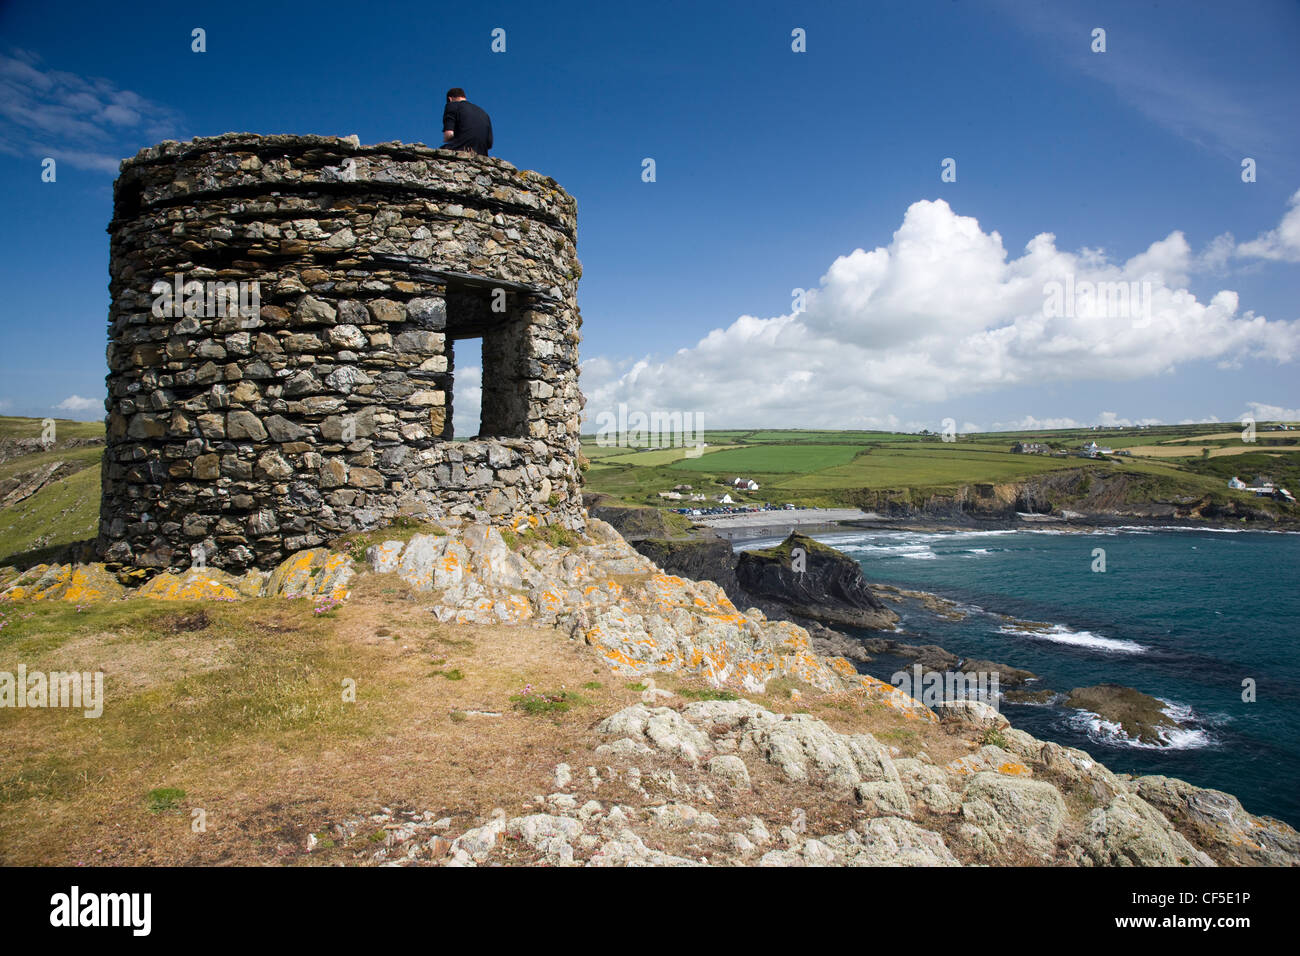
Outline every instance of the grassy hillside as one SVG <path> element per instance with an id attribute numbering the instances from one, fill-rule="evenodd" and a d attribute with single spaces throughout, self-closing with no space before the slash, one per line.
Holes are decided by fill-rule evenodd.
<path id="1" fill-rule="evenodd" d="M 0 445 L 10 457 L 0 461 L 0 565 L 26 565 L 46 560 L 71 544 L 95 537 L 99 518 L 101 444 L 85 444 L 86 440 L 103 439 L 103 424 L 56 420 L 55 444 L 48 450 L 29 451 L 31 440 L 38 440 L 42 433 L 41 419 L 0 417 Z M 57 466 L 52 479 L 32 495 L 16 500 L 27 481 Z"/>
<path id="2" fill-rule="evenodd" d="M 1241 429 L 1230 423 L 1101 430 L 1081 429 L 963 435 L 948 443 L 935 434 L 763 429 L 704 433 L 708 445 L 698 457 L 685 457 L 680 449 L 642 450 L 603 447 L 588 438 L 582 448 L 591 462 L 585 476 L 587 490 L 610 495 L 626 503 L 678 508 L 690 502 L 663 501 L 656 493 L 684 483 L 712 498 L 726 489 L 739 503 L 791 503 L 804 506 L 846 505 L 862 499 L 862 492 L 896 492 L 916 501 L 976 484 L 1020 482 L 1051 473 L 1073 471 L 1085 466 L 1108 468 L 1136 479 L 1128 483 L 1134 496 L 1161 499 L 1210 496 L 1219 501 L 1260 501 L 1249 494 L 1228 490 L 1227 479 L 1235 474 L 1247 479 L 1263 473 L 1294 492 L 1300 491 L 1300 431 L 1284 431 L 1271 424 L 1258 424 L 1254 443 L 1243 442 Z M 1092 462 L 1074 455 L 1089 440 L 1127 454 Z M 1069 456 L 1011 453 L 1017 441 L 1041 442 Z M 740 476 L 756 479 L 762 487 L 756 492 L 742 495 L 731 490 L 731 480 Z"/>
<path id="3" fill-rule="evenodd" d="M 0 416 L 0 439 L 36 439 L 41 437 L 43 430 L 43 419 L 14 416 Z M 62 419 L 55 419 L 55 437 L 58 442 L 73 438 L 99 438 L 104 436 L 103 421 L 85 422 Z"/>

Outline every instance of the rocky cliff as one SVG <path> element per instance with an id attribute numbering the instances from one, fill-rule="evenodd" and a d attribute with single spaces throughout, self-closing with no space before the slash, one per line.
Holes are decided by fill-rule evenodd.
<path id="1" fill-rule="evenodd" d="M 740 552 L 734 572 L 740 588 L 758 601 L 774 603 L 788 610 L 793 616 L 829 625 L 877 629 L 891 627 L 899 618 L 872 594 L 857 562 L 837 550 L 794 531 L 781 545 L 769 549 Z"/>
<path id="2" fill-rule="evenodd" d="M 891 627 L 899 618 L 872 594 L 858 564 L 849 557 L 806 536 L 795 533 L 779 547 L 760 552 L 735 553 L 732 544 L 707 527 L 692 527 L 689 535 L 675 534 L 677 527 L 666 520 L 670 516 L 659 509 L 623 506 L 603 495 L 585 495 L 584 500 L 593 516 L 605 521 L 642 554 L 671 574 L 718 584 L 736 606 L 760 608 L 769 618 L 794 621 L 810 629 L 825 652 L 861 654 L 853 639 L 830 630 L 826 627 L 849 626 L 872 629 Z M 795 571 L 790 549 L 800 547 L 804 555 Z"/>
<path id="3" fill-rule="evenodd" d="M 1020 515 L 1037 515 L 1100 523 L 1134 520 L 1179 523 L 1243 523 L 1263 527 L 1293 526 L 1298 522 L 1294 507 L 1263 499 L 1254 502 L 1207 494 L 1185 494 L 1148 474 L 1122 471 L 1123 465 L 1102 465 L 1051 472 L 1020 482 L 968 484 L 946 494 L 913 491 L 908 489 L 853 489 L 842 494 L 847 503 L 887 518 L 950 522 L 1016 521 Z"/>
<path id="4" fill-rule="evenodd" d="M 358 601 L 356 621 L 369 636 L 374 622 L 424 610 L 440 623 L 444 646 L 485 645 L 457 660 L 481 681 L 471 693 L 491 698 L 490 669 L 505 646 L 520 639 L 541 640 L 557 660 L 571 658 L 573 683 L 610 671 L 637 681 L 582 684 L 621 701 L 596 720 L 580 715 L 569 727 L 564 757 L 543 793 L 517 781 L 486 806 L 464 807 L 442 818 L 431 808 L 356 807 L 356 817 L 317 820 L 303 829 L 304 851 L 342 862 L 388 865 L 1042 865 L 1123 866 L 1295 865 L 1300 862 L 1300 834 L 1282 822 L 1249 814 L 1233 796 L 1164 777 L 1115 774 L 1082 751 L 1035 739 L 985 704 L 959 702 L 927 708 L 898 689 L 857 672 L 847 660 L 814 654 L 805 628 L 733 606 L 719 586 L 668 575 L 597 518 L 587 522 L 588 535 L 561 540 L 522 517 L 511 530 L 457 518 L 375 542 L 352 541 L 349 554 L 316 550 L 294 555 L 272 573 L 251 572 L 240 580 L 213 568 L 157 575 L 140 589 L 124 590 L 101 565 L 0 572 L 0 606 L 37 601 L 74 602 L 89 614 L 104 603 L 135 599 L 249 601 L 305 596 L 325 610 Z M 804 543 L 793 537 L 770 555 L 750 559 L 754 580 L 787 584 L 786 560 Z M 851 577 L 829 576 L 808 596 L 874 611 Z M 498 763 L 526 764 L 517 736 L 505 727 L 478 735 Z M 481 705 L 476 720 L 504 720 L 503 713 Z M 836 560 L 809 546 L 810 567 Z M 430 701 L 444 685 L 429 683 Z M 398 660 L 414 649 L 393 648 Z"/>

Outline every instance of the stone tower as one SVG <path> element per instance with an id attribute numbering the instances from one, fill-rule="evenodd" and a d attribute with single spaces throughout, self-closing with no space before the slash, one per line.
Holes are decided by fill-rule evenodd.
<path id="1" fill-rule="evenodd" d="M 362 146 L 352 137 L 226 135 L 152 147 L 125 161 L 115 187 L 111 239 L 107 425 L 98 549 L 106 561 L 142 567 L 179 568 L 200 561 L 230 570 L 269 566 L 290 552 L 405 514 L 435 518 L 481 512 L 496 522 L 584 526 L 577 463 L 580 414 L 575 201 L 551 179 L 496 159 L 396 143 Z M 456 366 L 482 368 L 481 417 L 476 436 L 452 436 Z"/>

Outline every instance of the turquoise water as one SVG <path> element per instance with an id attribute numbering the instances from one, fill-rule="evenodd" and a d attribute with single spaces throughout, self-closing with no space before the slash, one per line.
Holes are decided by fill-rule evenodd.
<path id="1" fill-rule="evenodd" d="M 961 657 L 977 657 L 1033 671 L 1041 680 L 1028 688 L 1062 691 L 1102 682 L 1121 683 L 1162 699 L 1181 725 L 1162 746 L 1141 745 L 1088 714 L 1056 705 L 1001 705 L 1012 724 L 1039 737 L 1086 750 L 1117 772 L 1169 775 L 1236 794 L 1248 810 L 1300 825 L 1300 599 L 1296 586 L 1300 560 L 1299 534 L 1131 528 L 1085 534 L 1045 531 L 836 533 L 816 536 L 860 561 L 868 580 L 928 591 L 961 602 L 970 613 L 963 621 L 947 621 L 911 602 L 901 610 L 899 641 L 938 644 Z M 910 661 L 880 657 L 859 669 L 886 680 Z M 1017 629 L 999 615 L 1055 625 L 1048 635 Z M 1256 702 L 1243 702 L 1243 679 L 1255 680 Z M 1104 549 L 1105 572 L 1094 571 L 1096 548 Z"/>

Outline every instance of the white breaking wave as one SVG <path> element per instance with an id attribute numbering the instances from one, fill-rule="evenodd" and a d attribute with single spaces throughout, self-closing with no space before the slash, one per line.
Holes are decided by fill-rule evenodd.
<path id="1" fill-rule="evenodd" d="M 1011 625 L 1006 625 L 998 629 L 1000 633 L 1045 640 L 1109 652 L 1134 654 L 1146 652 L 1147 647 L 1132 641 L 1105 637 L 1089 631 L 1075 631 L 1064 625 L 1056 624 L 1045 630 L 1028 629 Z"/>
<path id="2" fill-rule="evenodd" d="M 1106 720 L 1096 713 L 1080 709 L 1068 721 L 1077 730 L 1100 742 L 1123 745 L 1141 749 L 1164 750 L 1196 749 L 1212 745 L 1213 740 L 1209 733 L 1202 729 L 1182 725 L 1192 719 L 1193 712 L 1190 707 L 1159 698 L 1165 706 L 1165 713 L 1181 725 L 1177 727 L 1159 728 L 1158 733 L 1161 743 L 1151 743 L 1129 736 L 1118 723 Z"/>

